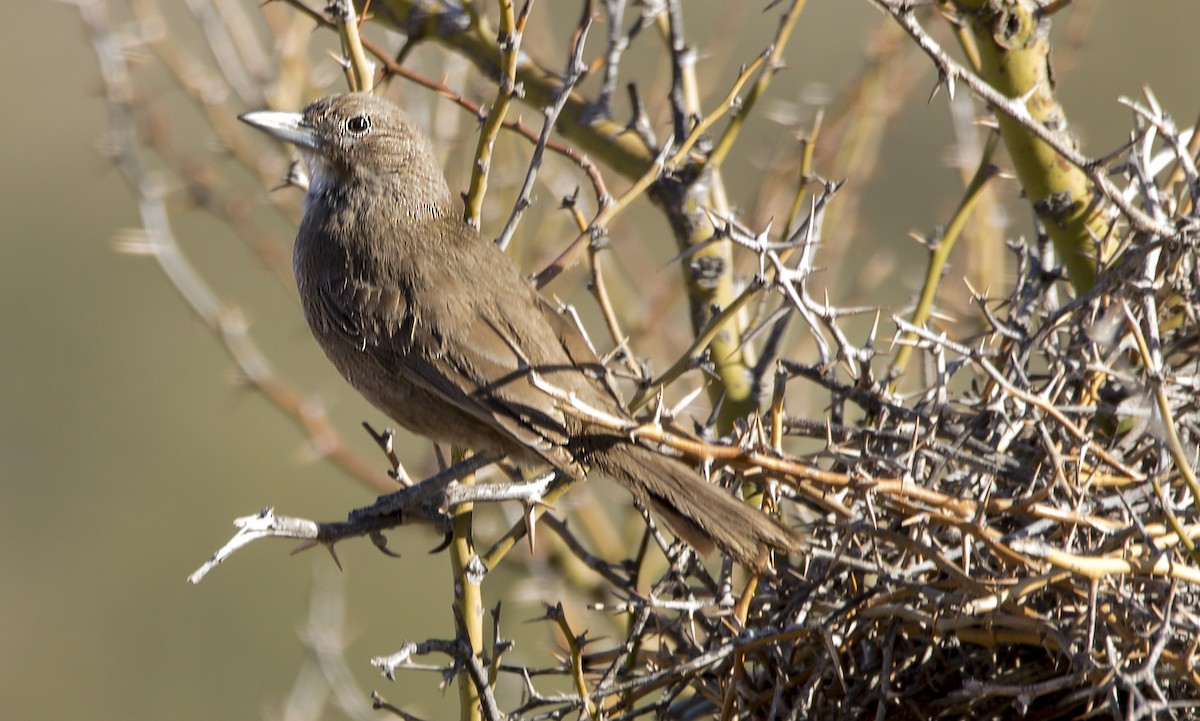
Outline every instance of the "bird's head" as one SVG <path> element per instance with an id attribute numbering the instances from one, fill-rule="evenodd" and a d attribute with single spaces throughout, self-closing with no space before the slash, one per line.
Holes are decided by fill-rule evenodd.
<path id="1" fill-rule="evenodd" d="M 310 172 L 310 193 L 320 193 L 331 184 L 347 184 L 362 181 L 399 183 L 403 188 L 424 189 L 430 203 L 440 205 L 449 204 L 449 190 L 429 139 L 419 125 L 391 102 L 365 93 L 349 93 L 325 96 L 311 103 L 300 112 L 274 111 L 254 111 L 239 116 L 241 120 L 297 147 Z"/>

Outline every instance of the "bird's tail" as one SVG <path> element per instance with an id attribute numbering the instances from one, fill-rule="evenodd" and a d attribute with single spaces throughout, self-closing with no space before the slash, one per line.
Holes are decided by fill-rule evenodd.
<path id="1" fill-rule="evenodd" d="M 768 565 L 770 551 L 790 552 L 797 550 L 802 540 L 799 534 L 775 518 L 742 502 L 724 490 L 705 481 L 681 462 L 623 439 L 606 447 L 595 449 L 588 460 L 599 471 L 628 489 L 637 501 L 661 518 L 679 536 L 699 552 L 710 553 L 716 545 L 740 563 L 756 570 L 762 570 Z"/>

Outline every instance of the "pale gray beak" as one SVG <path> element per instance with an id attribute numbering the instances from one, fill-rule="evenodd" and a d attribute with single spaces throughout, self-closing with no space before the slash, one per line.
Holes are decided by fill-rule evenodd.
<path id="1" fill-rule="evenodd" d="M 289 142 L 303 149 L 319 150 L 318 137 L 314 129 L 306 123 L 303 114 L 296 112 L 274 111 L 255 111 L 241 114 L 238 118 L 248 124 L 282 140 Z"/>

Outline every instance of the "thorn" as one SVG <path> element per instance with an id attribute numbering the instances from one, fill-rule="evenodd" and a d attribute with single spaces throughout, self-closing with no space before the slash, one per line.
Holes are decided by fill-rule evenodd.
<path id="1" fill-rule="evenodd" d="M 372 542 L 379 551 L 392 558 L 400 558 L 401 554 L 391 551 L 387 546 L 387 538 L 380 532 L 375 532 L 370 534 L 370 538 Z"/>
<path id="2" fill-rule="evenodd" d="M 537 504 L 524 504 L 524 518 L 526 529 L 529 548 L 531 555 L 535 552 L 535 536 L 536 520 L 534 516 L 534 511 Z"/>
<path id="3" fill-rule="evenodd" d="M 296 555 L 319 545 L 325 547 L 340 571 L 345 571 L 336 553 L 333 543 L 329 543 L 313 539 L 308 539 L 303 541 L 292 551 L 290 555 Z"/>
<path id="4" fill-rule="evenodd" d="M 328 544 L 324 544 L 332 559 L 340 571 L 344 571 L 343 567 L 337 554 L 333 543 Z"/>
<path id="5" fill-rule="evenodd" d="M 429 551 L 430 555 L 443 551 L 449 547 L 453 539 L 453 535 L 451 532 L 447 532 L 444 537 L 443 541 L 437 546 Z"/>
<path id="6" fill-rule="evenodd" d="M 319 541 L 312 539 L 308 539 L 302 541 L 293 549 L 289 555 L 297 555 L 305 551 L 318 545 Z"/>

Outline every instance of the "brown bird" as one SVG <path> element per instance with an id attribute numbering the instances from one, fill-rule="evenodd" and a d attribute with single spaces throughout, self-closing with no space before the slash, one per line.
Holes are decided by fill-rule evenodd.
<path id="1" fill-rule="evenodd" d="M 438 442 L 505 455 L 522 466 L 550 467 L 577 480 L 593 468 L 624 486 L 637 502 L 662 518 L 677 534 L 702 553 L 718 545 L 738 561 L 756 569 L 765 567 L 771 550 L 792 551 L 800 537 L 776 519 L 750 507 L 703 480 L 681 462 L 654 451 L 621 434 L 587 422 L 531 380 L 531 369 L 545 382 L 592 408 L 626 420 L 632 417 L 605 380 L 604 370 L 580 332 L 540 295 L 506 254 L 467 225 L 455 209 L 444 174 L 422 129 L 392 103 L 366 94 L 341 94 L 318 99 L 299 113 L 264 111 L 241 115 L 243 121 L 297 146 L 309 170 L 310 182 L 294 252 L 294 270 L 306 320 L 320 346 L 347 381 L 378 409 L 409 430 Z"/>

